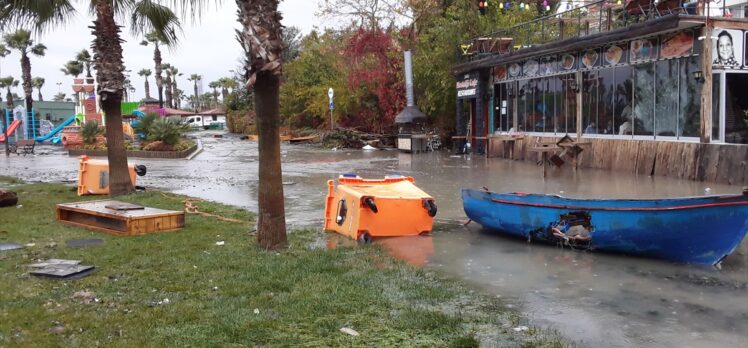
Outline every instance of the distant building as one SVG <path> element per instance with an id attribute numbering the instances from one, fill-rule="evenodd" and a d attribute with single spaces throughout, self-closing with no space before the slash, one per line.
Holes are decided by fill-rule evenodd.
<path id="1" fill-rule="evenodd" d="M 75 114 L 75 102 L 57 101 L 33 101 L 33 107 L 40 120 L 48 120 L 54 123 L 60 122 Z M 16 99 L 14 102 L 14 106 L 25 106 L 25 99 Z"/>

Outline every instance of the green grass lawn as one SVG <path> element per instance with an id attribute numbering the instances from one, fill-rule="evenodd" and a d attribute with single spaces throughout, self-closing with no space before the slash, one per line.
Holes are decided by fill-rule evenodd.
<path id="1" fill-rule="evenodd" d="M 241 209 L 208 202 L 198 202 L 200 210 L 248 222 L 234 223 L 197 215 L 188 215 L 185 228 L 178 232 L 132 237 L 117 237 L 55 223 L 55 204 L 102 197 L 76 197 L 74 188 L 57 184 L 25 185 L 0 177 L 0 187 L 10 187 L 19 194 L 20 207 L 0 208 L 0 241 L 29 245 L 25 249 L 0 252 L 0 346 L 37 347 L 149 346 L 160 347 L 304 346 L 445 347 L 497 346 L 561 346 L 566 344 L 554 333 L 533 328 L 517 333 L 511 328 L 526 321 L 518 314 L 506 309 L 495 299 L 480 295 L 460 283 L 433 272 L 411 266 L 390 257 L 382 248 L 375 246 L 344 246 L 331 250 L 314 246 L 324 245 L 325 232 L 312 230 L 292 231 L 288 250 L 268 253 L 256 247 L 251 214 Z M 29 276 L 27 264 L 46 258 L 78 259 L 97 268 L 95 273 L 79 280 L 58 280 Z M 127 196 L 120 199 L 158 208 L 182 210 L 185 197 L 156 191 Z M 101 238 L 103 245 L 80 248 L 65 247 L 65 240 Z M 95 301 L 72 297 L 78 291 L 89 291 L 95 295 Z M 348 326 L 361 334 L 355 337 L 339 331 Z"/>

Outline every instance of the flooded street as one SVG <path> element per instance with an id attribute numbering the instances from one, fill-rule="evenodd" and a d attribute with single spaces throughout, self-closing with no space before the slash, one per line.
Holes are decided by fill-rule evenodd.
<path id="1" fill-rule="evenodd" d="M 744 241 L 739 250 L 724 261 L 721 270 L 610 254 L 573 251 L 500 236 L 484 230 L 474 223 L 464 228 L 461 223 L 467 220 L 462 209 L 460 188 L 486 186 L 493 191 L 518 191 L 530 193 L 552 193 L 571 197 L 654 198 L 741 192 L 739 187 L 655 177 L 651 178 L 598 170 L 580 170 L 575 173 L 567 167 L 543 180 L 541 168 L 532 163 L 485 158 L 481 156 L 454 156 L 447 152 L 411 155 L 392 151 L 325 150 L 303 145 L 282 146 L 287 219 L 290 227 L 322 227 L 326 181 L 346 172 L 354 172 L 364 177 L 381 177 L 387 173 L 414 176 L 418 186 L 436 198 L 439 209 L 434 234 L 428 237 L 389 238 L 377 241 L 389 249 L 392 254 L 414 264 L 436 269 L 465 280 L 527 314 L 534 325 L 547 326 L 588 347 L 748 347 L 748 242 Z M 257 143 L 240 140 L 230 134 L 219 140 L 209 132 L 201 132 L 204 151 L 192 160 L 131 159 L 131 163 L 146 164 L 148 175 L 137 180 L 139 185 L 190 195 L 256 210 L 257 166 Z M 40 146 L 35 157 L 0 156 L 0 175 L 14 176 L 29 181 L 75 182 L 79 162 L 54 147 Z"/>

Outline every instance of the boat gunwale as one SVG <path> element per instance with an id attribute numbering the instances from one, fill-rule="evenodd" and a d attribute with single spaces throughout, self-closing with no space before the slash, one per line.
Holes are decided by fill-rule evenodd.
<path id="1" fill-rule="evenodd" d="M 463 189 L 463 192 L 470 191 L 491 195 L 490 201 L 495 203 L 553 209 L 603 211 L 673 211 L 724 206 L 733 206 L 748 205 L 748 196 L 742 195 L 720 195 L 654 199 L 587 199 L 569 198 L 555 195 L 513 193 L 505 193 L 501 194 L 488 191 L 473 189 Z M 725 202 L 712 202 L 649 207 L 602 207 L 578 205 L 567 204 L 535 203 L 495 198 L 494 195 L 515 197 L 519 198 L 523 197 L 546 198 L 575 201 L 581 203 L 588 202 L 598 204 L 608 202 L 641 204 L 645 203 L 660 204 L 677 203 L 681 201 L 694 200 L 711 200 L 715 201 L 745 197 L 745 200 L 741 200 Z"/>

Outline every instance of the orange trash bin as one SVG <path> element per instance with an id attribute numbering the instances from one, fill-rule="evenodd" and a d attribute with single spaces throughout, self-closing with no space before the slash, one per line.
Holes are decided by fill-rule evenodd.
<path id="1" fill-rule="evenodd" d="M 109 194 L 109 168 L 108 161 L 104 160 L 91 160 L 87 155 L 80 156 L 78 188 L 78 195 L 100 195 Z M 142 176 L 145 175 L 145 166 L 136 166 L 132 164 L 128 164 L 128 170 L 132 184 L 135 186 L 136 182 L 136 175 Z"/>
<path id="2" fill-rule="evenodd" d="M 372 237 L 403 236 L 426 234 L 431 232 L 437 209 L 434 198 L 429 195 L 413 184 L 415 180 L 411 177 L 398 176 L 381 179 L 365 179 L 351 175 L 339 176 L 337 188 L 332 180 L 328 180 L 328 193 L 326 201 L 324 230 L 333 231 L 362 242 L 369 242 Z"/>

